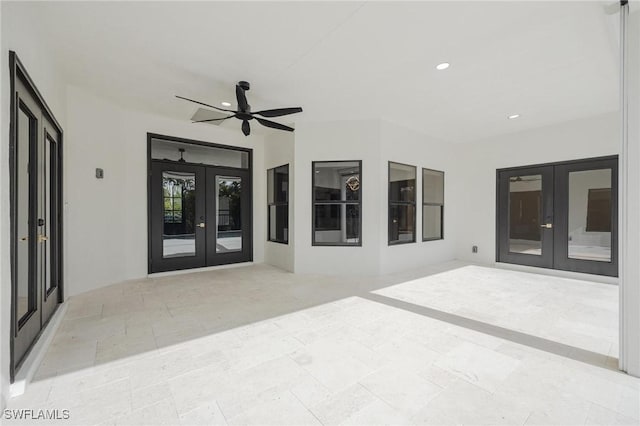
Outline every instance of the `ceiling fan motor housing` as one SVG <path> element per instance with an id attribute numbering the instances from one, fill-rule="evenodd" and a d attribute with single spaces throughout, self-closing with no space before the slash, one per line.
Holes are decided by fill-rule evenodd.
<path id="1" fill-rule="evenodd" d="M 250 83 L 246 81 L 239 81 L 238 84 L 238 86 L 245 90 L 245 91 L 250 90 Z"/>

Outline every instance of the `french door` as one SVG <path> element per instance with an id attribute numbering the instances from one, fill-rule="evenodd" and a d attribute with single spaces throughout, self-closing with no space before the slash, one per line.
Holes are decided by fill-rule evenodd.
<path id="1" fill-rule="evenodd" d="M 618 275 L 617 247 L 617 156 L 545 165 L 498 170 L 497 261 L 595 274 L 614 276 Z"/>
<path id="2" fill-rule="evenodd" d="M 12 55 L 12 62 L 15 69 L 12 80 L 14 91 L 12 114 L 11 169 L 12 299 L 12 375 L 21 363 L 60 302 L 61 296 L 61 131 L 44 104 L 16 57 Z"/>
<path id="3" fill-rule="evenodd" d="M 232 168 L 199 165 L 170 161 L 153 161 L 151 169 L 150 190 L 150 257 L 149 272 L 159 272 L 252 261 L 251 223 L 251 185 L 249 171 Z"/>

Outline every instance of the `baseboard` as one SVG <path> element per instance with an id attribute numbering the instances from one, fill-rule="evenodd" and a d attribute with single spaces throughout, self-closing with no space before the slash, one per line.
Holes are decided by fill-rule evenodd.
<path id="1" fill-rule="evenodd" d="M 250 266 L 256 264 L 252 261 L 250 262 L 245 262 L 214 266 L 207 267 L 186 269 L 180 270 L 163 272 L 153 273 L 147 275 L 148 278 L 161 277 L 179 275 L 193 273 L 211 271 L 234 268 Z"/>
<path id="2" fill-rule="evenodd" d="M 22 364 L 16 373 L 14 382 L 10 384 L 9 393 L 9 397 L 15 397 L 23 394 L 37 371 L 49 347 L 51 342 L 63 319 L 67 309 L 68 305 L 66 302 L 60 305 L 52 317 Z"/>
<path id="3" fill-rule="evenodd" d="M 619 278 L 615 277 L 566 271 L 546 268 L 542 268 L 508 263 L 497 262 L 493 265 L 497 268 L 538 274 L 571 279 L 617 285 L 619 282 Z"/>

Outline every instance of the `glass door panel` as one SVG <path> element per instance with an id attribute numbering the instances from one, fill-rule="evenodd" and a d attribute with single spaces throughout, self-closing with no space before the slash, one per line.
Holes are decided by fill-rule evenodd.
<path id="1" fill-rule="evenodd" d="M 498 261 L 542 267 L 553 267 L 553 237 L 554 233 L 553 214 L 553 167 L 545 166 L 499 171 L 498 176 Z"/>
<path id="2" fill-rule="evenodd" d="M 242 251 L 242 177 L 216 176 L 215 185 L 217 198 L 216 203 L 216 253 L 225 253 Z"/>
<path id="3" fill-rule="evenodd" d="M 611 169 L 600 169 L 569 172 L 568 191 L 568 231 L 567 235 L 568 245 L 568 257 L 574 259 L 589 260 L 603 262 L 611 262 L 611 234 L 612 220 L 611 197 Z"/>
<path id="4" fill-rule="evenodd" d="M 195 213 L 196 181 L 196 174 L 191 172 L 162 171 L 163 208 L 163 258 L 171 258 L 191 256 L 196 256 L 196 228 L 197 224 Z"/>
<path id="5" fill-rule="evenodd" d="M 150 251 L 151 255 L 149 268 L 150 272 L 159 272 L 200 267 L 205 266 L 206 260 L 205 168 L 201 167 L 171 162 L 153 161 L 152 166 L 150 184 L 150 192 L 151 196 L 149 212 L 150 216 Z"/>
<path id="6" fill-rule="evenodd" d="M 509 178 L 509 251 L 513 253 L 518 253 L 542 256 L 542 231 L 541 227 L 542 219 L 542 175 L 538 174 L 537 175 L 513 176 Z"/>

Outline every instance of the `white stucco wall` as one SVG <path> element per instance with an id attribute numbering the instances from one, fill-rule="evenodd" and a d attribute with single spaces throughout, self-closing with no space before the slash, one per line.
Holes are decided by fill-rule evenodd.
<path id="1" fill-rule="evenodd" d="M 187 120 L 177 120 L 145 113 L 118 105 L 77 87 L 69 87 L 67 95 L 68 109 L 68 121 L 65 144 L 65 224 L 67 249 L 65 255 L 67 265 L 66 290 L 69 296 L 106 285 L 147 275 L 147 132 L 192 139 L 227 145 L 253 148 L 253 203 L 254 263 L 263 262 L 266 219 L 266 186 L 264 170 L 264 137 L 259 135 L 244 136 L 238 131 L 205 124 L 192 124 Z M 104 179 L 95 179 L 96 167 L 104 168 Z"/>
<path id="2" fill-rule="evenodd" d="M 460 189 L 451 194 L 460 207 L 456 212 L 455 222 L 457 229 L 456 258 L 488 264 L 495 264 L 496 236 L 496 169 L 620 154 L 620 117 L 616 112 L 583 120 L 578 120 L 520 133 L 509 134 L 488 140 L 458 145 L 456 159 L 456 168 L 460 174 Z M 478 253 L 474 254 L 471 249 L 473 245 L 478 245 Z"/>
<path id="3" fill-rule="evenodd" d="M 10 297 L 11 293 L 10 276 L 10 227 L 9 204 L 9 131 L 10 99 L 9 50 L 15 51 L 61 125 L 66 128 L 66 115 L 65 86 L 55 61 L 46 45 L 37 25 L 28 25 L 30 13 L 36 4 L 19 4 L 8 2 L 0 2 L 1 27 L 0 76 L 1 80 L 0 107 L 0 233 L 0 406 L 4 407 L 8 392 L 10 355 Z"/>

